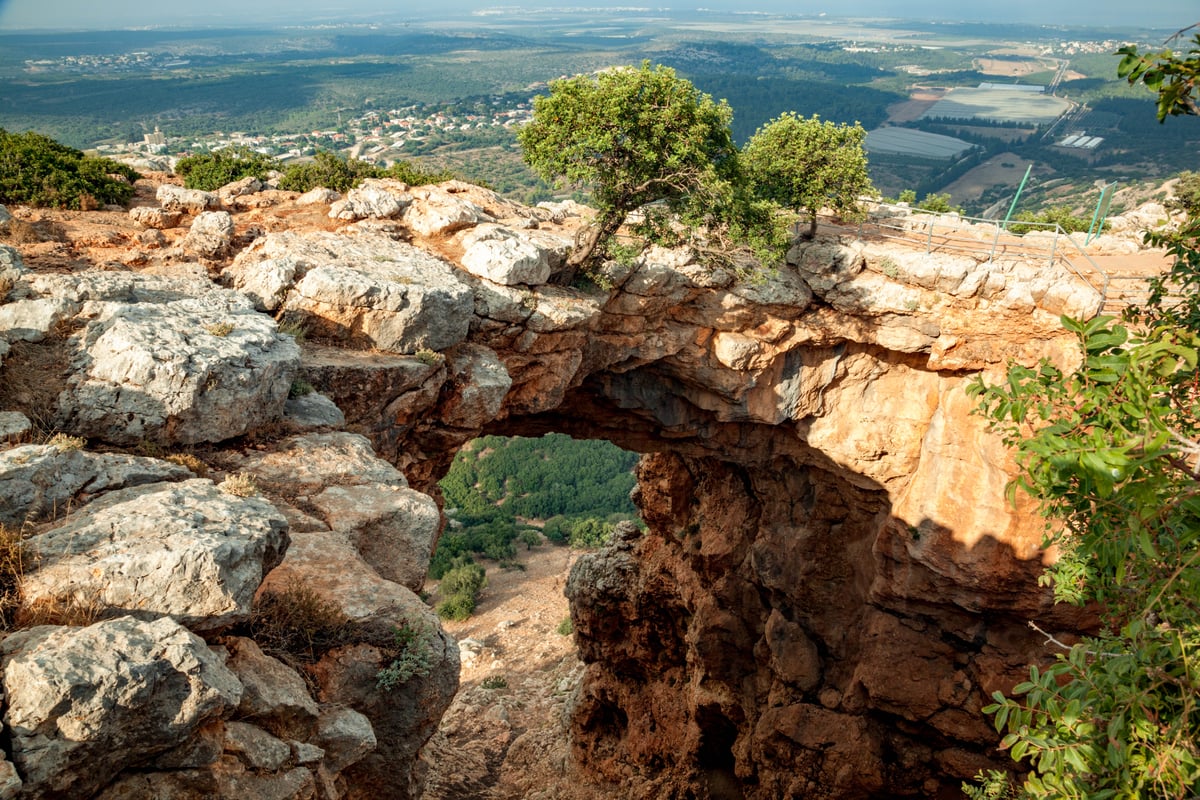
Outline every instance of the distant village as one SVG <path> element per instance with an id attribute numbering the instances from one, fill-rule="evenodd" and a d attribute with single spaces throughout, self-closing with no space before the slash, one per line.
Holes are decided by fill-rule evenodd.
<path id="1" fill-rule="evenodd" d="M 243 132 L 215 132 L 202 139 L 173 136 L 157 126 L 138 143 L 99 145 L 96 150 L 106 156 L 179 156 L 215 151 L 233 146 L 242 146 L 273 156 L 283 162 L 306 159 L 320 150 L 340 152 L 350 158 L 385 164 L 411 157 L 432 137 L 458 133 L 476 133 L 486 129 L 503 129 L 518 126 L 532 118 L 532 100 L 514 103 L 496 96 L 484 104 L 474 104 L 469 111 L 427 110 L 417 105 L 385 111 L 366 111 L 331 129 L 268 135 L 256 135 Z M 545 86 L 529 86 L 531 95 Z"/>

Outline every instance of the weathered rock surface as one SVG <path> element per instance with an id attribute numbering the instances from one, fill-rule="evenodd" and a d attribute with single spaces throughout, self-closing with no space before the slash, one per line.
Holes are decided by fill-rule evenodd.
<path id="1" fill-rule="evenodd" d="M 444 235 L 491 219 L 478 205 L 454 192 L 438 186 L 423 186 L 412 190 L 413 203 L 404 210 L 403 222 L 418 234 L 428 237 Z"/>
<path id="2" fill-rule="evenodd" d="M 551 272 L 550 256 L 545 249 L 501 226 L 493 225 L 481 226 L 472 229 L 462 240 L 464 251 L 461 264 L 471 273 L 496 283 L 507 285 L 541 285 L 549 279 Z"/>
<path id="3" fill-rule="evenodd" d="M 244 687 L 238 710 L 238 717 L 252 721 L 279 736 L 304 741 L 310 737 L 315 729 L 320 711 L 316 703 L 309 694 L 302 676 L 279 660 L 265 654 L 251 638 L 231 637 L 223 642 L 231 655 L 226 665 L 238 678 Z M 341 766 L 334 766 L 335 771 L 340 771 Z"/>
<path id="4" fill-rule="evenodd" d="M 218 208 L 221 203 L 216 193 L 190 189 L 168 184 L 164 184 L 157 189 L 156 198 L 165 211 L 185 213 L 195 215 L 210 209 Z"/>
<path id="5" fill-rule="evenodd" d="M 408 187 L 401 182 L 390 179 L 366 179 L 359 186 L 348 191 L 344 199 L 333 202 L 328 216 L 335 219 L 354 220 L 369 218 L 389 218 L 399 215 L 412 201 L 412 195 L 408 193 Z"/>
<path id="6" fill-rule="evenodd" d="M 35 354 L 69 351 L 66 381 L 51 419 L 81 435 L 123 446 L 192 444 L 219 469 L 250 473 L 280 507 L 257 518 L 293 524 L 290 548 L 259 589 L 258 599 L 306 588 L 350 617 L 350 636 L 303 668 L 275 662 L 242 638 L 224 638 L 223 650 L 247 687 L 236 725 L 226 726 L 229 704 L 160 753 L 105 774 L 105 797 L 417 797 L 421 789 L 419 751 L 455 690 L 458 651 L 410 589 L 419 583 L 439 520 L 429 493 L 461 444 L 482 432 L 535 435 L 554 429 L 643 451 L 638 498 L 648 531 L 623 530 L 611 549 L 581 560 L 568 585 L 585 673 L 570 715 L 571 745 L 584 768 L 630 798 L 929 797 L 951 792 L 977 769 L 1006 766 L 978 712 L 991 691 L 1009 688 L 1029 661 L 1045 655 L 1024 625 L 1031 617 L 1052 630 L 1080 629 L 1087 621 L 1054 607 L 1037 582 L 1041 522 L 1001 497 L 1014 466 L 1000 441 L 971 416 L 965 387 L 973 375 L 997 376 L 1009 359 L 1069 361 L 1059 313 L 1092 314 L 1100 294 L 1061 268 L 988 255 L 996 234 L 946 218 L 980 243 L 973 256 L 927 255 L 922 246 L 856 241 L 852 232 L 797 245 L 777 272 L 749 282 L 687 250 L 650 249 L 631 263 L 605 266 L 606 292 L 550 285 L 580 220 L 577 206 L 526 209 L 460 183 L 417 189 L 377 181 L 332 206 L 319 231 L 279 230 L 315 214 L 284 193 L 231 194 L 226 204 L 243 230 L 271 230 L 232 260 L 223 252 L 205 258 L 236 291 L 214 288 L 201 265 L 176 263 L 177 247 L 128 255 L 144 272 L 66 272 L 34 261 L 13 273 L 0 410 L 46 414 L 5 381 L 38 363 Z M 219 542 L 256 515 L 163 500 L 148 514 L 120 510 L 137 493 L 172 495 L 203 481 L 134 486 L 160 468 L 139 461 L 103 466 L 80 454 L 58 463 L 38 451 L 15 448 L 2 455 L 19 501 L 8 513 L 37 520 L 63 503 L 85 503 L 66 520 L 39 528 L 33 544 L 61 541 L 30 579 L 62 569 L 43 589 L 98 594 L 111 606 L 184 619 L 198 630 L 217 631 L 246 614 L 245 600 L 283 544 L 245 560 Z M 277 421 L 297 375 L 331 399 L 343 416 L 293 407 L 293 425 L 342 426 L 356 432 L 304 433 Z M 160 564 L 179 588 L 208 571 L 197 597 L 230 596 L 202 609 L 151 578 Z M 304 355 L 262 310 L 307 327 Z M 184 203 L 172 189 L 160 204 L 195 216 L 209 209 L 208 197 Z M 214 548 L 246 567 L 235 582 L 209 556 Z M 107 264 L 122 236 L 89 238 Z M 400 647 L 394 629 L 419 630 L 417 650 Z M 400 675 L 400 661 L 415 668 L 389 688 L 380 674 Z M 928 218 L 899 221 L 915 239 Z M 296 669 L 317 689 L 308 702 Z M 151 546 L 150 516 L 165 538 Z"/>
<path id="7" fill-rule="evenodd" d="M 101 493 L 132 486 L 164 481 L 177 481 L 192 477 L 187 468 L 161 460 L 116 453 L 92 453 L 75 446 L 51 445 L 28 445 L 0 452 L 0 524 L 14 526 L 64 515 Z"/>
<path id="8" fill-rule="evenodd" d="M 234 236 L 234 225 L 232 217 L 227 211 L 206 211 L 196 216 L 182 245 L 187 250 L 209 258 L 219 257 L 229 252 Z"/>
<path id="9" fill-rule="evenodd" d="M 113 491 L 72 514 L 56 527 L 31 539 L 28 546 L 37 566 L 23 581 L 24 602 L 33 605 L 45 602 L 122 610 L 141 616 L 167 615 L 195 630 L 214 630 L 246 619 L 254 594 L 266 573 L 279 562 L 287 545 L 287 522 L 265 499 L 229 496 L 208 480 L 194 479 L 175 484 L 152 484 Z"/>
<path id="10" fill-rule="evenodd" d="M 82 628 L 39 627 L 11 635 L 1 644 L 6 698 L 5 725 L 12 738 L 13 759 L 24 780 L 23 798 L 88 797 L 119 773 L 183 743 L 201 724 L 230 713 L 239 702 L 242 686 L 198 637 L 171 620 L 141 621 L 125 617 Z"/>
<path id="11" fill-rule="evenodd" d="M 318 699 L 324 704 L 349 708 L 366 718 L 379 746 L 345 769 L 346 797 L 366 799 L 386 796 L 406 800 L 420 796 L 421 777 L 417 765 L 417 753 L 436 727 L 436 722 L 454 697 L 458 684 L 458 649 L 437 624 L 436 615 L 408 589 L 380 577 L 360 556 L 344 535 L 336 532 L 296 532 L 283 563 L 268 575 L 260 593 L 283 593 L 292 587 L 304 587 L 334 605 L 352 620 L 357 642 L 328 651 L 310 671 L 319 687 Z M 356 758 L 367 745 L 346 745 L 346 740 L 366 742 L 365 729 L 354 717 L 337 722 L 337 729 L 351 728 L 351 732 L 332 733 L 332 721 L 323 716 L 316 742 L 336 765 L 344 758 Z M 408 627 L 418 632 L 411 647 L 418 648 L 405 658 L 421 665 L 402 685 L 388 688 L 380 683 L 379 674 L 404 655 L 395 651 L 395 628 Z"/>
<path id="12" fill-rule="evenodd" d="M 235 285 L 244 288 L 266 309 L 281 307 L 289 317 L 306 324 L 313 335 L 356 345 L 364 344 L 393 352 L 413 353 L 423 348 L 441 350 L 466 339 L 474 304 L 471 289 L 453 266 L 419 249 L 379 234 L 365 233 L 350 237 L 318 233 L 300 236 L 293 234 L 269 235 L 243 253 L 230 271 Z"/>
<path id="13" fill-rule="evenodd" d="M 169 211 L 163 208 L 145 207 L 137 207 L 129 210 L 129 215 L 132 220 L 146 228 L 160 230 L 173 228 L 178 225 L 182 215 L 179 211 Z"/>
<path id="14" fill-rule="evenodd" d="M 81 332 L 68 386 L 59 397 L 59 418 L 62 428 L 121 445 L 148 439 L 165 444 L 213 442 L 243 434 L 280 416 L 299 361 L 299 349 L 292 338 L 278 333 L 274 321 L 255 312 L 245 297 L 225 292 L 211 292 L 203 296 L 164 303 L 109 306 Z"/>

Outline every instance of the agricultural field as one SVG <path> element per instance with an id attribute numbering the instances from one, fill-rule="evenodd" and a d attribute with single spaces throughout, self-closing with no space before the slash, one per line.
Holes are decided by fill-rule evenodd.
<path id="1" fill-rule="evenodd" d="M 42 132 L 72 146 L 118 152 L 160 127 L 172 156 L 243 142 L 286 158 L 306 158 L 319 148 L 383 160 L 418 159 L 427 167 L 445 167 L 529 203 L 552 192 L 523 165 L 508 112 L 528 114 L 531 100 L 555 78 L 648 59 L 669 66 L 733 108 L 733 137 L 742 144 L 764 123 L 786 111 L 876 129 L 887 125 L 958 138 L 973 146 L 955 160 L 935 160 L 923 152 L 872 156 L 871 175 L 882 191 L 961 192 L 960 203 L 991 205 L 1013 169 L 997 165 L 1036 162 L 1036 180 L 1085 186 L 1097 180 L 1160 180 L 1193 166 L 1200 139 L 1196 125 L 1156 125 L 1147 93 L 1116 79 L 1114 51 L 1121 41 L 1161 42 L 1163 32 L 1095 30 L 834 18 L 795 14 L 743 14 L 713 11 L 503 8 L 479 16 L 439 12 L 388 22 L 249 30 L 141 30 L 48 34 L 0 33 L 0 128 Z M 993 108 L 970 122 L 935 118 L 948 99 L 978 94 L 981 82 L 1050 83 L 1057 78 L 1056 93 L 1015 99 L 1044 105 L 1026 123 L 994 94 L 982 99 Z M 1105 139 L 1093 154 L 1057 153 L 1054 143 L 1082 130 Z"/>

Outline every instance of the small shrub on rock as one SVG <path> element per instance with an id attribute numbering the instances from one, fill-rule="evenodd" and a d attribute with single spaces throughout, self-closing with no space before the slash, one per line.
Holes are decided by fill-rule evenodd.
<path id="1" fill-rule="evenodd" d="M 176 165 L 175 172 L 183 178 L 186 188 L 207 191 L 215 191 L 229 183 L 248 177 L 265 180 L 268 172 L 277 168 L 278 164 L 274 158 L 246 147 L 230 147 L 210 153 L 200 154 L 181 159 Z"/>
<path id="2" fill-rule="evenodd" d="M 251 635 L 265 652 L 304 664 L 315 663 L 324 652 L 349 642 L 351 638 L 350 620 L 336 606 L 304 586 L 281 592 L 265 592 L 259 599 L 253 611 L 249 625 Z"/>
<path id="3" fill-rule="evenodd" d="M 384 691 L 388 691 L 413 679 L 429 674 L 433 666 L 433 651 L 429 643 L 430 632 L 425 626 L 417 624 L 409 624 L 393 628 L 393 645 L 391 649 L 395 657 L 388 666 L 380 670 L 377 676 L 377 687 Z"/>
<path id="4" fill-rule="evenodd" d="M 247 473 L 232 473 L 227 476 L 218 487 L 222 491 L 228 494 L 239 497 L 249 497 L 258 494 L 259 490 L 253 478 Z"/>

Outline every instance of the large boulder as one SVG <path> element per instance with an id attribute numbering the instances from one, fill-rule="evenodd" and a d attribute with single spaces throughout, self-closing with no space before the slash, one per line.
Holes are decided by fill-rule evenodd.
<path id="1" fill-rule="evenodd" d="M 196 216 L 182 244 L 185 249 L 209 258 L 218 258 L 229 252 L 233 242 L 235 228 L 232 216 L 226 211 L 206 211 Z"/>
<path id="2" fill-rule="evenodd" d="M 182 214 L 178 211 L 169 211 L 163 208 L 149 207 L 136 207 L 129 210 L 129 217 L 138 224 L 148 229 L 162 230 L 177 227 Z"/>
<path id="3" fill-rule="evenodd" d="M 167 615 L 195 630 L 215 630 L 247 619 L 255 592 L 266 573 L 279 562 L 288 542 L 286 520 L 265 499 L 230 495 L 207 480 L 195 479 L 179 483 L 153 484 L 114 491 L 67 517 L 59 526 L 31 538 L 26 545 L 36 567 L 23 578 L 23 597 L 25 604 L 78 605 L 104 610 L 121 609 L 140 616 Z"/>
<path id="4" fill-rule="evenodd" d="M 237 713 L 240 718 L 252 721 L 279 736 L 302 741 L 306 741 L 315 730 L 320 712 L 317 704 L 308 693 L 304 679 L 291 667 L 263 652 L 253 640 L 241 637 L 229 637 L 224 643 L 230 655 L 227 665 L 240 680 L 244 689 Z"/>
<path id="5" fill-rule="evenodd" d="M 118 444 L 134 444 L 146 439 L 164 444 L 214 442 L 240 435 L 277 418 L 282 412 L 301 356 L 294 338 L 278 333 L 274 320 L 256 313 L 246 297 L 229 291 L 214 291 L 202 296 L 164 303 L 111 304 L 77 336 L 78 350 L 67 387 L 59 396 L 59 424 L 64 430 Z"/>
<path id="6" fill-rule="evenodd" d="M 27 521 L 38 521 L 63 515 L 101 493 L 154 482 L 182 480 L 193 476 L 185 467 L 157 459 L 117 453 L 91 453 L 78 448 L 75 442 L 64 441 L 54 444 L 20 446 L 0 453 L 0 524 L 18 526 Z"/>
<path id="7" fill-rule="evenodd" d="M 25 782 L 23 798 L 89 797 L 119 773 L 186 742 L 200 726 L 233 712 L 242 694 L 241 684 L 199 637 L 167 618 L 147 622 L 125 617 L 81 628 L 41 627 L 13 633 L 0 644 L 6 700 L 4 719 L 14 761 Z"/>
<path id="8" fill-rule="evenodd" d="M 423 349 L 442 350 L 466 339 L 474 307 L 473 293 L 459 272 L 446 262 L 419 249 L 376 233 L 347 237 L 315 233 L 303 238 L 291 255 L 292 263 L 306 262 L 311 265 L 287 295 L 283 313 L 306 324 L 313 335 L 410 355 Z"/>
<path id="9" fill-rule="evenodd" d="M 333 202 L 328 215 L 335 219 L 354 220 L 370 218 L 379 218 L 384 219 L 397 216 L 413 201 L 406 184 L 392 179 L 366 179 L 358 186 L 348 191 L 345 198 Z"/>
<path id="10" fill-rule="evenodd" d="M 274 453 L 251 453 L 239 461 L 239 467 L 264 485 L 300 498 L 329 529 L 344 535 L 379 575 L 418 592 L 424 581 L 441 520 L 437 505 L 429 496 L 408 488 L 403 474 L 376 456 L 368 440 L 357 434 L 336 432 L 295 436 L 283 441 Z"/>
<path id="11" fill-rule="evenodd" d="M 156 198 L 162 208 L 169 212 L 177 212 L 195 215 L 207 210 L 218 208 L 221 202 L 215 193 L 185 188 L 169 184 L 164 184 L 159 187 L 156 193 Z"/>
<path id="12" fill-rule="evenodd" d="M 461 239 L 464 252 L 461 260 L 464 267 L 473 274 L 496 283 L 507 285 L 541 285 L 549 279 L 551 272 L 550 255 L 546 249 L 509 229 L 498 225 L 480 225 L 469 232 Z"/>
<path id="13" fill-rule="evenodd" d="M 384 797 L 407 800 L 421 796 L 421 776 L 417 767 L 417 754 L 434 731 L 458 688 L 458 647 L 442 630 L 432 610 L 409 589 L 380 577 L 361 557 L 345 536 L 334 531 L 296 532 L 283 562 L 266 578 L 259 594 L 285 594 L 302 586 L 350 618 L 351 643 L 328 651 L 309 670 L 324 705 L 353 709 L 367 718 L 379 746 L 342 772 L 348 788 L 344 797 L 362 800 Z M 329 750 L 334 762 L 362 756 L 363 747 L 336 743 L 365 736 L 365 726 L 341 719 L 338 729 L 351 725 L 352 733 L 332 733 L 332 720 L 323 715 L 315 743 Z M 398 653 L 397 631 L 407 632 L 410 639 Z M 387 669 L 396 675 L 396 681 L 380 680 Z"/>
<path id="14" fill-rule="evenodd" d="M 492 219 L 478 205 L 456 193 L 437 186 L 424 186 L 412 190 L 413 202 L 406 209 L 403 216 L 404 223 L 418 234 L 428 237 L 444 235 Z"/>

